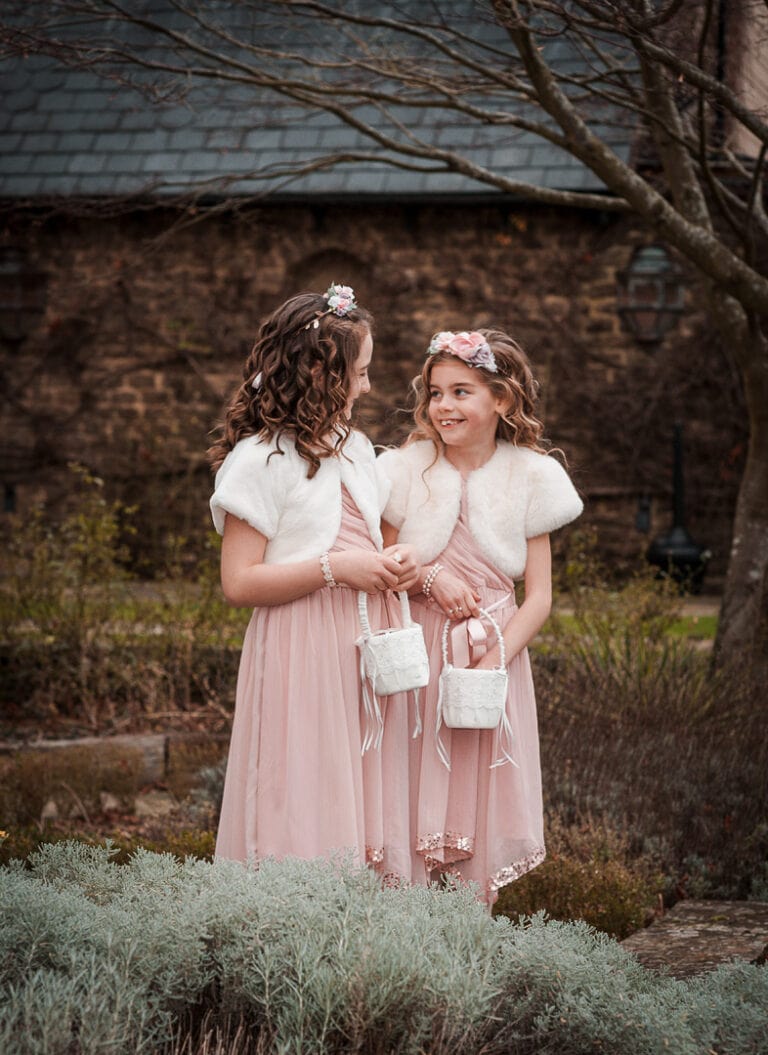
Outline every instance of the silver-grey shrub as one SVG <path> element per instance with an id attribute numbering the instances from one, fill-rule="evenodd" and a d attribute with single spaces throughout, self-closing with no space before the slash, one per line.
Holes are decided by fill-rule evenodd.
<path id="1" fill-rule="evenodd" d="M 731 967 L 689 984 L 647 972 L 616 943 L 582 924 L 554 923 L 539 916 L 517 923 L 491 918 L 467 888 L 446 890 L 382 887 L 375 874 L 345 862 L 264 861 L 258 869 L 140 852 L 124 867 L 111 862 L 109 849 L 71 843 L 48 845 L 30 859 L 28 869 L 17 863 L 0 871 L 0 1051 L 23 1055 L 146 1055 L 181 1050 L 180 1035 L 202 1021 L 208 1028 L 234 1023 L 248 1032 L 254 1052 L 473 1055 L 499 1053 L 580 1055 L 604 1050 L 629 1055 L 706 1055 L 759 1055 L 768 1027 L 768 976 L 762 967 Z"/>

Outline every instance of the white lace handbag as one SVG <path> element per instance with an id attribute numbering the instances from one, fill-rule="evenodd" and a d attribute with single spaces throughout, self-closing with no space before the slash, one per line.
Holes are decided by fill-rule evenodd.
<path id="1" fill-rule="evenodd" d="M 356 643 L 360 651 L 360 669 L 365 707 L 369 721 L 363 749 L 380 744 L 383 726 L 377 698 L 424 687 L 429 682 L 429 661 L 421 627 L 412 621 L 408 597 L 405 592 L 398 592 L 402 615 L 403 628 L 387 628 L 373 633 L 368 618 L 367 595 L 362 590 L 358 594 L 358 609 L 362 634 Z M 422 730 L 417 705 L 415 737 Z M 368 693 L 368 682 L 373 690 L 373 700 Z M 378 727 L 375 733 L 372 728 L 373 723 Z"/>
<path id="2" fill-rule="evenodd" d="M 480 609 L 481 614 L 486 618 L 495 631 L 499 648 L 499 666 L 491 669 L 457 668 L 450 663 L 448 653 L 448 637 L 451 621 L 446 619 L 442 635 L 442 650 L 443 668 L 440 675 L 436 725 L 436 740 L 438 752 L 445 765 L 450 769 L 450 760 L 440 737 L 441 724 L 453 729 L 494 729 L 500 726 L 508 746 L 501 745 L 501 756 L 492 766 L 500 765 L 507 761 L 516 765 L 509 752 L 511 744 L 512 730 L 506 711 L 508 680 L 504 641 L 499 625 L 487 609 Z"/>

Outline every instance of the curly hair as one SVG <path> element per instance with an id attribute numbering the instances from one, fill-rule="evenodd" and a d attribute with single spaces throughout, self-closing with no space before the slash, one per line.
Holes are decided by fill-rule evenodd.
<path id="1" fill-rule="evenodd" d="M 485 337 L 495 358 L 498 372 L 494 373 L 480 366 L 470 368 L 495 396 L 503 400 L 507 408 L 499 417 L 495 438 L 542 453 L 549 453 L 549 446 L 543 435 L 544 425 L 536 416 L 535 409 L 538 396 L 538 385 L 525 352 L 510 336 L 499 330 L 481 329 L 477 331 Z M 414 397 L 413 411 L 415 427 L 408 437 L 406 443 L 430 438 L 439 452 L 442 448 L 442 442 L 429 417 L 431 378 L 433 368 L 441 362 L 462 362 L 448 352 L 438 352 L 427 357 L 421 372 L 412 382 Z"/>
<path id="2" fill-rule="evenodd" d="M 372 330 L 372 316 L 358 306 L 342 317 L 328 312 L 328 305 L 322 294 L 305 292 L 290 298 L 262 323 L 255 343 L 243 367 L 243 380 L 226 409 L 224 420 L 218 427 L 220 434 L 207 452 L 212 469 L 217 470 L 229 452 L 243 438 L 253 435 L 270 441 L 277 436 L 277 450 L 281 436 L 291 436 L 299 454 L 308 464 L 308 477 L 312 478 L 320 467 L 321 459 L 339 454 L 351 431 L 346 412 L 353 367 L 359 356 L 361 343 Z"/>

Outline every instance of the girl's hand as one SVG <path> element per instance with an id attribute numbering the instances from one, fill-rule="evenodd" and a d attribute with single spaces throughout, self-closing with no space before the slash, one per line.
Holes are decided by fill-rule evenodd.
<path id="1" fill-rule="evenodd" d="M 353 549 L 329 553 L 329 560 L 334 578 L 338 584 L 371 593 L 397 588 L 401 566 L 400 562 L 394 560 L 392 553 L 380 553 L 375 551 Z"/>
<path id="2" fill-rule="evenodd" d="M 481 669 L 486 670 L 497 669 L 499 664 L 499 652 L 498 647 L 494 647 L 476 662 L 470 665 L 472 669 Z"/>
<path id="3" fill-rule="evenodd" d="M 394 544 L 384 549 L 384 555 L 392 557 L 399 565 L 399 576 L 395 589 L 399 591 L 407 591 L 419 581 L 421 570 L 421 565 L 416 555 L 415 548 L 409 544 Z"/>
<path id="4" fill-rule="evenodd" d="M 444 613 L 449 619 L 462 620 L 469 616 L 480 617 L 478 603 L 481 599 L 480 594 L 464 581 L 444 568 L 438 574 L 433 581 L 430 593 L 430 598 Z"/>

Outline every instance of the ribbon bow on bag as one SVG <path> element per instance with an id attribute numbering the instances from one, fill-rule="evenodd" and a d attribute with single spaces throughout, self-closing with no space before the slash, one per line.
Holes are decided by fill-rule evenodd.
<path id="1" fill-rule="evenodd" d="M 477 669 L 467 666 L 471 662 L 477 662 L 487 651 L 487 633 L 480 619 L 471 618 L 452 626 L 450 620 L 445 621 L 442 636 L 443 669 L 440 676 L 435 737 L 437 750 L 442 762 L 450 769 L 450 761 L 440 734 L 441 725 L 456 729 L 492 729 L 500 727 L 499 745 L 501 756 L 491 765 L 491 769 L 509 762 L 517 766 L 511 754 L 513 731 L 506 710 L 506 702 L 508 681 L 504 642 L 499 625 L 490 613 L 508 600 L 508 595 L 487 609 L 479 609 L 495 631 L 500 655 L 498 668 L 490 669 Z M 452 663 L 448 657 L 448 638 L 451 633 Z"/>
<path id="2" fill-rule="evenodd" d="M 451 654 L 454 666 L 460 668 L 466 668 L 477 662 L 485 655 L 488 650 L 487 632 L 481 620 L 474 617 L 470 617 L 462 621 L 453 623 L 450 632 Z"/>
<path id="3" fill-rule="evenodd" d="M 421 731 L 418 697 L 418 690 L 429 682 L 429 661 L 421 627 L 412 620 L 406 592 L 397 592 L 401 605 L 403 627 L 372 631 L 369 623 L 366 594 L 361 590 L 358 595 L 358 611 L 363 634 L 356 642 L 360 652 L 360 670 L 366 719 L 366 731 L 362 749 L 364 754 L 371 746 L 380 747 L 383 734 L 383 720 L 377 697 L 416 690 L 416 721 L 413 737 L 418 736 Z M 370 681 L 372 696 L 367 690 Z"/>

